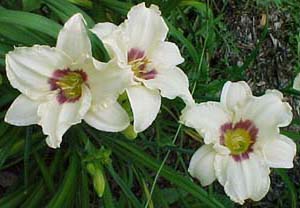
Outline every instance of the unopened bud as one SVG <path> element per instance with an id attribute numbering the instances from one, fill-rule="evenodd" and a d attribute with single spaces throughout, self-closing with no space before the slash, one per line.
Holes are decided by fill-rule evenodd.
<path id="1" fill-rule="evenodd" d="M 122 130 L 122 134 L 127 138 L 131 140 L 134 140 L 137 136 L 137 134 L 134 130 L 134 129 L 133 125 L 129 125 L 123 132 Z"/>
<path id="2" fill-rule="evenodd" d="M 105 189 L 105 180 L 102 170 L 98 169 L 97 170 L 94 176 L 93 177 L 93 182 L 94 188 L 96 192 L 99 197 L 102 197 L 103 194 Z"/>

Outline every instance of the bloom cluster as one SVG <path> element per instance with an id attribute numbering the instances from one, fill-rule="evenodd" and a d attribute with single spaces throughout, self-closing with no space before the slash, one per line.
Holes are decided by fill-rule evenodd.
<path id="1" fill-rule="evenodd" d="M 196 151 L 191 160 L 189 170 L 191 175 L 199 180 L 203 186 L 210 185 L 216 178 L 224 187 L 226 192 L 232 200 L 241 204 L 247 199 L 260 200 L 269 191 L 270 181 L 269 177 L 270 167 L 283 168 L 293 168 L 293 159 L 296 153 L 296 146 L 294 142 L 280 133 L 279 128 L 289 125 L 292 119 L 291 107 L 284 101 L 281 93 L 275 90 L 267 91 L 265 95 L 258 97 L 253 96 L 251 90 L 246 82 L 227 82 L 223 88 L 220 102 L 195 103 L 189 90 L 189 83 L 186 74 L 177 66 L 184 61 L 178 48 L 174 43 L 166 41 L 168 28 L 161 15 L 159 8 L 153 4 L 149 9 L 142 3 L 132 8 L 129 12 L 125 21 L 118 26 L 111 23 L 98 23 L 91 30 L 103 43 L 111 58 L 109 62 L 103 63 L 93 57 L 85 21 L 81 14 L 76 14 L 69 19 L 59 33 L 56 47 L 35 45 L 31 47 L 18 47 L 6 55 L 6 68 L 7 76 L 12 86 L 21 92 L 9 109 L 5 117 L 6 122 L 19 126 L 37 124 L 41 126 L 49 147 L 56 148 L 60 147 L 64 133 L 73 125 L 78 124 L 83 120 L 91 126 L 101 131 L 114 132 L 123 131 L 129 127 L 131 122 L 130 117 L 118 100 L 121 94 L 125 94 L 130 104 L 133 117 L 133 131 L 139 133 L 147 129 L 156 118 L 161 106 L 161 97 L 172 99 L 179 96 L 186 104 L 186 108 L 182 112 L 180 122 L 187 126 L 195 129 L 203 138 L 205 144 Z"/>

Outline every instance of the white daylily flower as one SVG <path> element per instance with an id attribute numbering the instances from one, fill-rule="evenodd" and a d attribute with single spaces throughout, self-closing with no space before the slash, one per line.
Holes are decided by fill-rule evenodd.
<path id="1" fill-rule="evenodd" d="M 109 53 L 112 58 L 118 61 L 119 64 L 124 67 L 132 72 L 132 84 L 126 89 L 133 113 L 134 119 L 134 130 L 139 133 L 149 127 L 156 117 L 159 111 L 161 103 L 161 96 L 172 99 L 178 96 L 182 98 L 186 103 L 192 103 L 194 102 L 188 88 L 189 86 L 188 78 L 181 69 L 176 66 L 184 61 L 177 46 L 173 43 L 165 41 L 168 32 L 168 28 L 162 17 L 158 7 L 152 4 L 150 8 L 146 8 L 145 3 L 141 3 L 130 10 L 128 14 L 128 18 L 125 22 L 118 26 L 110 23 L 98 23 L 92 30 L 103 42 Z"/>
<path id="2" fill-rule="evenodd" d="M 293 85 L 293 88 L 296 90 L 300 91 L 300 72 L 295 78 Z"/>
<path id="3" fill-rule="evenodd" d="M 57 44 L 55 48 L 47 46 L 19 47 L 6 55 L 6 72 L 11 85 L 22 93 L 13 103 L 6 114 L 5 121 L 18 126 L 37 124 L 41 125 L 45 135 L 48 135 L 46 141 L 49 146 L 53 148 L 59 147 L 64 133 L 73 125 L 79 123 L 83 119 L 90 125 L 100 130 L 113 132 L 125 129 L 129 124 L 129 119 L 127 114 L 117 102 L 116 100 L 119 94 L 123 92 L 131 80 L 130 74 L 111 62 L 108 64 L 101 63 L 92 58 L 91 44 L 87 34 L 86 26 L 83 18 L 81 14 L 76 14 L 67 21 L 58 36 Z"/>
<path id="4" fill-rule="evenodd" d="M 270 167 L 279 168 L 293 168 L 293 159 L 296 153 L 296 145 L 291 139 L 279 133 L 279 127 L 285 127 L 291 122 L 292 118 L 291 108 L 289 104 L 282 101 L 283 97 L 279 91 L 275 90 L 268 90 L 265 95 L 258 97 L 253 96 L 250 88 L 247 83 L 242 81 L 237 83 L 228 82 L 224 85 L 221 96 L 221 102 L 208 102 L 186 107 L 182 112 L 181 120 L 186 126 L 194 128 L 204 139 L 205 144 L 196 151 L 191 159 L 189 167 L 189 173 L 200 181 L 203 186 L 209 185 L 217 178 L 220 183 L 224 186 L 226 194 L 234 201 L 241 204 L 248 198 L 257 201 L 263 198 L 269 190 L 270 182 L 269 174 L 270 172 Z"/>

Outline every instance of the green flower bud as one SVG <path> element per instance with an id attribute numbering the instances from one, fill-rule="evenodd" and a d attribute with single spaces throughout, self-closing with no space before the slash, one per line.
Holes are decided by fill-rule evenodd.
<path id="1" fill-rule="evenodd" d="M 131 140 L 134 140 L 137 136 L 137 134 L 134 130 L 133 125 L 129 125 L 123 132 L 122 130 L 122 134 L 127 138 Z"/>
<path id="2" fill-rule="evenodd" d="M 96 171 L 96 169 L 93 163 L 88 163 L 86 166 L 87 170 L 90 175 L 94 175 Z"/>
<path id="3" fill-rule="evenodd" d="M 86 167 L 88 172 L 92 178 L 93 182 L 93 185 L 94 189 L 99 197 L 102 197 L 103 194 L 105 189 L 105 178 L 100 163 L 91 162 L 86 165 Z"/>
<path id="4" fill-rule="evenodd" d="M 101 169 L 97 169 L 97 171 L 96 171 L 94 176 L 93 177 L 93 185 L 96 192 L 99 197 L 102 197 L 103 194 L 105 189 L 105 179 L 103 173 Z"/>

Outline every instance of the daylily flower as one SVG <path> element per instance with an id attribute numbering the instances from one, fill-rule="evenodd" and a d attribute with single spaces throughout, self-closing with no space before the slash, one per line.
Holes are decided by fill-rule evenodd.
<path id="1" fill-rule="evenodd" d="M 292 117 L 291 106 L 287 103 L 282 101 L 283 97 L 279 91 L 275 90 L 268 90 L 265 95 L 258 97 L 253 96 L 250 88 L 247 83 L 242 81 L 237 83 L 228 82 L 224 85 L 221 96 L 221 102 L 208 102 L 189 106 L 183 110 L 181 120 L 186 126 L 194 128 L 204 139 L 205 144 L 196 151 L 191 159 L 189 167 L 189 173 L 200 181 L 203 186 L 210 185 L 216 178 L 224 186 L 226 194 L 234 201 L 241 204 L 248 198 L 257 201 L 263 198 L 269 190 L 270 182 L 269 174 L 270 172 L 270 167 L 277 168 L 293 168 L 293 159 L 296 153 L 296 145 L 291 139 L 279 133 L 279 127 L 284 127 L 290 124 Z"/>
<path id="2" fill-rule="evenodd" d="M 116 100 L 119 95 L 123 91 L 130 81 L 130 74 L 111 62 L 107 64 L 99 62 L 92 58 L 91 44 L 87 34 L 86 26 L 83 18 L 81 14 L 76 14 L 67 21 L 58 36 L 56 47 L 42 46 L 36 45 L 32 47 L 18 47 L 13 51 L 7 54 L 6 59 L 6 68 L 7 76 L 12 86 L 20 91 L 22 94 L 18 96 L 9 109 L 5 117 L 6 122 L 19 126 L 24 126 L 34 124 L 42 125 L 43 133 L 48 136 L 46 139 L 47 144 L 53 148 L 59 147 L 64 133 L 73 125 L 80 123 L 83 118 L 90 125 L 100 130 L 113 132 L 125 129 L 129 124 L 129 119 L 127 114 Z"/>
<path id="3" fill-rule="evenodd" d="M 151 125 L 158 113 L 161 105 L 161 96 L 172 99 L 178 96 L 188 103 L 192 103 L 193 99 L 188 89 L 189 85 L 187 77 L 181 69 L 176 66 L 184 61 L 177 46 L 173 43 L 165 41 L 168 32 L 168 28 L 162 17 L 158 7 L 153 4 L 148 9 L 143 2 L 139 5 L 132 7 L 128 14 L 128 18 L 125 22 L 118 26 L 110 23 L 98 23 L 92 30 L 103 42 L 109 53 L 112 59 L 118 60 L 119 65 L 132 72 L 132 83 L 126 90 L 132 109 L 134 120 L 134 131 L 141 132 Z"/>

